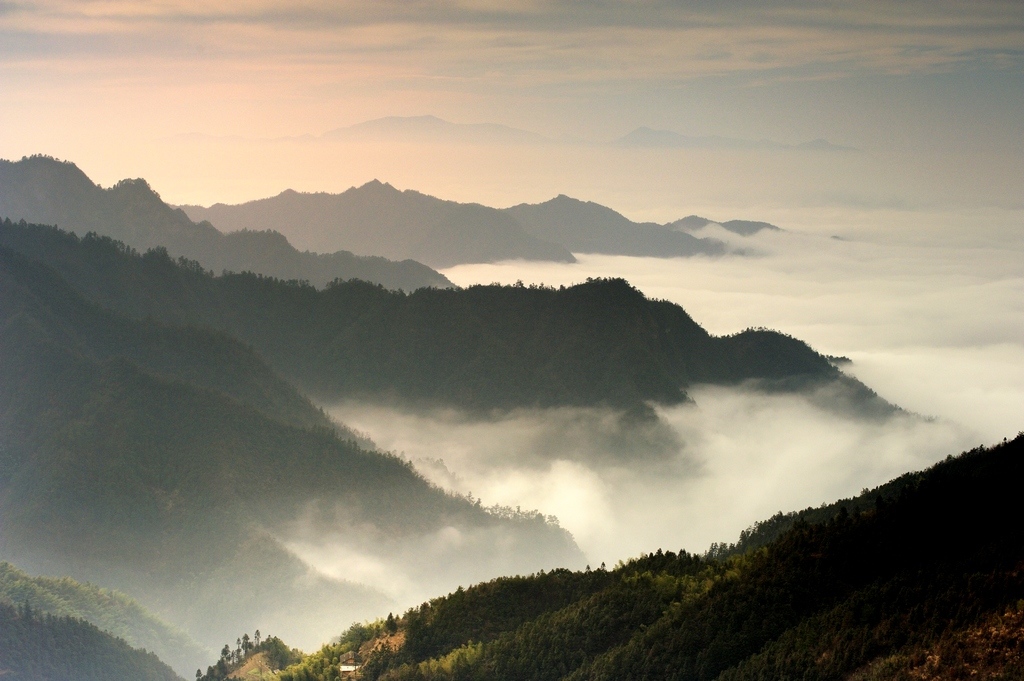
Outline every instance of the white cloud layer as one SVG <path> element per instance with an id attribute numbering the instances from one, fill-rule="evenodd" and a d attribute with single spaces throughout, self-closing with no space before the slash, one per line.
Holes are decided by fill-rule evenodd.
<path id="1" fill-rule="evenodd" d="M 472 493 L 486 503 L 519 506 L 557 516 L 564 527 L 571 531 L 592 564 L 609 563 L 659 548 L 703 551 L 714 541 L 734 541 L 742 529 L 781 510 L 795 510 L 848 496 L 975 444 L 976 435 L 955 424 L 902 415 L 884 421 L 866 420 L 825 409 L 803 396 L 770 395 L 741 389 L 703 387 L 691 392 L 696 404 L 661 410 L 662 425 L 675 436 L 652 448 L 648 433 L 635 433 L 626 425 L 613 434 L 608 426 L 615 416 L 601 410 L 521 411 L 487 420 L 469 420 L 450 412 L 415 414 L 364 404 L 345 404 L 330 410 L 335 417 L 370 433 L 382 447 L 405 453 L 432 482 L 463 494 Z"/>
<path id="2" fill-rule="evenodd" d="M 573 265 L 519 262 L 454 267 L 445 273 L 459 284 L 506 282 L 569 284 L 593 276 L 624 276 L 650 296 L 678 301 L 702 324 L 719 335 L 762 324 L 807 339 L 819 351 L 853 358 L 849 371 L 910 412 L 885 419 L 865 418 L 835 409 L 825 395 L 770 395 L 747 389 L 699 386 L 690 391 L 695 404 L 660 409 L 658 423 L 635 424 L 603 409 L 523 410 L 476 419 L 452 410 L 413 413 L 373 404 L 347 403 L 330 408 L 333 416 L 369 434 L 383 448 L 404 453 L 434 483 L 492 504 L 520 506 L 556 515 L 596 565 L 660 548 L 702 551 L 713 541 L 734 541 L 742 529 L 779 511 L 795 510 L 845 497 L 968 448 L 1013 436 L 1024 427 L 1024 222 L 1019 212 L 925 213 L 890 211 L 793 210 L 771 216 L 788 230 L 746 239 L 710 227 L 712 233 L 755 255 L 667 260 L 584 255 Z"/>

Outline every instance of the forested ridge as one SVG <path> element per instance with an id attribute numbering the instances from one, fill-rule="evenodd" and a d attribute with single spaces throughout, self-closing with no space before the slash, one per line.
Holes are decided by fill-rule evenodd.
<path id="1" fill-rule="evenodd" d="M 29 575 L 6 562 L 0 562 L 0 601 L 17 606 L 28 606 L 38 615 L 49 615 L 82 619 L 138 648 L 144 648 L 154 653 L 180 673 L 186 673 L 193 661 L 207 655 L 206 650 L 182 631 L 162 621 L 123 593 L 78 582 L 67 577 L 55 578 Z"/>
<path id="2" fill-rule="evenodd" d="M 1024 436 L 1012 441 L 970 451 L 860 495 L 855 504 L 832 506 L 813 523 L 801 519 L 764 546 L 724 558 L 658 551 L 608 570 L 562 571 L 484 583 L 434 600 L 368 628 L 362 625 L 282 674 L 287 681 L 329 680 L 340 676 L 332 661 L 354 651 L 366 681 L 545 680 L 634 680 L 727 681 L 781 679 L 884 681 L 918 679 L 1018 679 L 1024 672 L 1024 527 L 1018 493 L 1024 474 Z"/>
<path id="3" fill-rule="evenodd" d="M 310 395 L 323 400 L 357 397 L 451 404 L 472 409 L 568 405 L 605 405 L 638 409 L 651 400 L 670 404 L 685 399 L 685 387 L 694 383 L 737 383 L 748 380 L 783 389 L 841 382 L 864 402 L 882 402 L 862 385 L 844 375 L 825 358 L 798 340 L 777 332 L 752 329 L 731 336 L 711 337 L 676 304 L 651 300 L 621 279 L 593 280 L 572 287 L 476 286 L 463 290 L 422 289 L 407 295 L 360 281 L 336 282 L 325 289 L 248 274 L 214 276 L 193 263 L 173 260 L 160 249 L 141 254 L 103 237 L 80 238 L 53 228 L 4 222 L 0 228 L 0 244 L 53 267 L 84 298 L 126 315 L 216 329 L 249 344 L 281 374 Z"/>
<path id="4" fill-rule="evenodd" d="M 0 515 L 0 557 L 36 573 L 67 575 L 121 589 L 209 646 L 246 623 L 274 620 L 283 634 L 314 637 L 318 621 L 339 626 L 387 606 L 387 599 L 375 590 L 312 572 L 277 539 L 301 519 L 307 528 L 359 529 L 350 540 L 352 549 L 388 553 L 395 542 L 412 541 L 451 526 L 474 534 L 475 539 L 436 557 L 454 570 L 471 570 L 485 553 L 492 569 L 505 569 L 529 547 L 550 560 L 578 561 L 580 553 L 567 532 L 530 513 L 507 518 L 432 486 L 397 456 L 362 449 L 356 435 L 331 423 L 250 348 L 221 331 L 117 314 L 83 298 L 51 268 L 0 246 Z M 206 277 L 194 268 L 171 264 L 160 257 L 155 261 L 177 276 Z M 108 240 L 78 242 L 101 245 L 101 252 L 120 257 Z"/>
<path id="5" fill-rule="evenodd" d="M 0 677 L 14 681 L 180 681 L 180 677 L 152 653 L 132 648 L 124 641 L 102 631 L 93 625 L 76 618 L 39 614 L 27 606 L 14 606 L 0 602 Z"/>

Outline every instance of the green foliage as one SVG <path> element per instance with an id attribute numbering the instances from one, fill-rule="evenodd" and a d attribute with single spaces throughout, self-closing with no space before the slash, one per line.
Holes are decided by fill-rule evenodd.
<path id="1" fill-rule="evenodd" d="M 240 671 L 252 658 L 258 658 L 266 664 L 270 672 L 280 671 L 303 660 L 304 657 L 300 650 L 289 648 L 279 637 L 271 636 L 261 640 L 258 629 L 252 638 L 245 634 L 236 640 L 236 646 L 233 650 L 230 645 L 225 644 L 216 663 L 208 667 L 205 675 L 198 669 L 195 676 L 196 681 L 221 681 Z M 269 678 L 279 678 L 276 674 Z"/>
<path id="2" fill-rule="evenodd" d="M 32 577 L 5 562 L 0 562 L 0 601 L 16 605 L 27 604 L 37 613 L 84 620 L 138 648 L 150 650 L 181 673 L 188 670 L 191 664 L 205 655 L 205 650 L 185 633 L 157 618 L 132 599 L 122 593 L 78 582 L 69 578 Z"/>
<path id="3" fill-rule="evenodd" d="M 0 602 L 0 675 L 13 681 L 33 681 L 39 679 L 75 679 L 79 681 L 181 681 L 179 677 L 152 653 L 132 648 L 122 640 L 101 631 L 95 626 L 80 619 L 39 614 L 27 606 L 16 607 Z"/>

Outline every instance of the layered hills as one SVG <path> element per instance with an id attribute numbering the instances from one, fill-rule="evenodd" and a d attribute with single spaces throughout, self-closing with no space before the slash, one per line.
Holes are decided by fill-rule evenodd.
<path id="1" fill-rule="evenodd" d="M 67 680 L 86 681 L 182 681 L 180 677 L 152 653 L 132 648 L 123 640 L 117 638 L 80 619 L 40 614 L 27 607 L 17 607 L 0 602 L 0 676 L 13 681 Z"/>
<path id="2" fill-rule="evenodd" d="M 695 383 L 733 384 L 748 381 L 783 389 L 842 382 L 868 402 L 878 399 L 801 341 L 777 332 L 753 329 L 722 338 L 708 334 L 676 304 L 648 299 L 623 280 L 593 280 L 572 287 L 476 286 L 463 290 L 422 289 L 408 295 L 360 282 L 336 283 L 324 289 L 247 274 L 215 276 L 188 262 L 175 262 L 162 250 L 140 255 L 101 237 L 81 239 L 52 228 L 4 223 L 0 230 L 0 244 L 54 268 L 80 295 L 121 314 L 218 330 L 251 345 L 278 373 L 308 394 L 326 403 L 346 398 L 392 399 L 446 404 L 471 409 L 605 405 L 633 410 L 650 401 L 674 403 L 684 400 L 686 386 Z"/>
<path id="3" fill-rule="evenodd" d="M 145 649 L 155 654 L 183 676 L 190 676 L 197 660 L 209 656 L 209 651 L 180 630 L 162 621 L 125 594 L 76 581 L 67 577 L 58 578 L 31 576 L 7 563 L 0 561 L 0 602 L 17 607 L 27 607 L 38 616 L 70 617 L 86 621 L 103 631 L 123 640 L 133 647 Z"/>
<path id="4" fill-rule="evenodd" d="M 411 290 L 426 286 L 447 287 L 453 285 L 446 278 L 422 264 L 411 260 L 389 261 L 373 251 L 363 258 L 345 250 L 331 249 L 318 253 L 296 250 L 276 225 L 256 228 L 244 228 L 225 235 L 207 222 L 194 222 L 182 211 L 167 205 L 143 179 L 124 180 L 105 190 L 98 186 L 73 164 L 41 156 L 35 156 L 15 162 L 0 160 L 0 217 L 59 225 L 83 236 L 89 232 L 110 236 L 135 248 L 144 250 L 158 246 L 166 247 L 172 254 L 195 260 L 213 271 L 250 271 L 278 278 L 304 280 L 320 287 L 336 279 L 361 279 L 377 283 L 389 288 Z"/>
<path id="5" fill-rule="evenodd" d="M 292 543 L 331 537 L 351 560 L 406 563 L 419 556 L 408 578 L 430 584 L 444 564 L 444 580 L 461 581 L 541 565 L 578 563 L 582 557 L 568 534 L 537 515 L 497 514 L 432 486 L 398 457 L 364 449 L 355 435 L 332 423 L 247 346 L 222 331 L 113 312 L 87 299 L 53 269 L 8 248 L 0 248 L 0 517 L 0 557 L 34 573 L 65 575 L 119 589 L 206 645 L 215 645 L 240 629 L 252 630 L 271 620 L 278 631 L 305 646 L 318 642 L 327 623 L 339 626 L 387 606 L 389 598 L 373 588 L 315 570 L 295 553 Z M 97 292 L 113 284 L 103 273 L 142 276 L 133 283 L 118 281 L 117 292 L 135 304 L 170 305 L 168 316 L 189 317 L 202 302 L 201 289 L 174 289 L 175 277 L 210 283 L 217 280 L 196 265 L 175 265 L 162 250 L 141 257 L 107 239 L 34 228 L 73 247 L 49 252 L 68 274 L 91 272 Z M 281 291 L 317 290 L 296 285 Z M 37 242 L 44 251 L 57 242 Z"/>
<path id="6" fill-rule="evenodd" d="M 607 207 L 561 195 L 541 204 L 522 204 L 503 209 L 447 201 L 410 190 L 401 191 L 385 183 L 374 181 L 338 194 L 285 191 L 273 197 L 237 205 L 185 206 L 181 208 L 194 220 L 208 222 L 227 232 L 249 229 L 277 229 L 303 248 L 321 251 L 343 248 L 359 253 L 383 255 L 390 258 L 413 258 L 440 269 L 460 264 L 516 259 L 573 262 L 573 252 L 655 257 L 677 257 L 725 254 L 727 247 L 721 240 L 691 234 L 714 221 L 693 216 L 667 224 L 637 223 Z M 727 221 L 721 223 L 727 230 L 746 237 L 763 229 L 778 230 L 767 222 Z"/>
<path id="7" fill-rule="evenodd" d="M 1024 436 L 966 453 L 829 507 L 811 522 L 798 521 L 763 546 L 723 558 L 660 550 L 606 570 L 556 571 L 494 580 L 426 602 L 398 617 L 355 628 L 282 674 L 282 681 L 335 679 L 334 659 L 354 659 L 366 681 L 515 680 L 624 680 L 737 681 L 748 679 L 838 679 L 889 681 L 909 679 L 1017 679 L 1024 673 L 1024 532 L 1016 493 L 1024 473 Z"/>
<path id="8" fill-rule="evenodd" d="M 362 254 L 374 254 L 396 259 L 411 258 L 440 269 L 463 263 L 476 263 L 515 259 L 573 262 L 574 258 L 567 246 L 532 235 L 511 216 L 493 208 L 438 199 L 412 190 L 400 191 L 389 184 L 374 181 L 339 194 L 297 192 L 288 190 L 274 197 L 232 206 L 218 203 L 208 208 L 184 205 L 183 210 L 195 219 L 208 221 L 229 232 L 242 229 L 265 229 L 272 225 L 302 247 L 322 252 L 341 248 Z"/>

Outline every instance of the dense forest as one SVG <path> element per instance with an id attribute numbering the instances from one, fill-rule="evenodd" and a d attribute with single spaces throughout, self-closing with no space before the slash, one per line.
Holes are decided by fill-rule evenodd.
<path id="1" fill-rule="evenodd" d="M 824 507 L 814 522 L 799 519 L 764 546 L 722 558 L 659 550 L 608 570 L 562 571 L 494 580 L 427 602 L 400 617 L 358 627 L 281 674 L 286 681 L 316 681 L 340 678 L 335 660 L 354 653 L 366 681 L 543 680 L 636 680 L 725 681 L 786 679 L 882 681 L 912 679 L 1019 679 L 1024 672 L 1024 581 L 1024 535 L 1018 491 L 1024 468 L 1024 436 L 963 454 L 860 495 L 853 504 Z"/>
<path id="2" fill-rule="evenodd" d="M 0 601 L 15 605 L 28 605 L 36 614 L 82 619 L 115 636 L 123 639 L 135 648 L 144 648 L 156 654 L 180 674 L 186 674 L 196 659 L 201 659 L 207 654 L 206 650 L 182 631 L 162 621 L 123 593 L 78 582 L 67 577 L 55 578 L 29 575 L 6 562 L 0 562 Z"/>
<path id="3" fill-rule="evenodd" d="M 290 648 L 277 636 L 261 636 L 260 630 L 256 630 L 251 638 L 247 632 L 237 639 L 233 649 L 229 643 L 224 645 L 216 662 L 208 666 L 205 674 L 198 668 L 195 674 L 196 681 L 220 681 L 230 678 L 241 678 L 250 681 L 272 681 L 278 678 L 276 672 L 303 660 L 304 656 L 299 650 Z"/>
<path id="4" fill-rule="evenodd" d="M 92 232 L 110 236 L 138 249 L 165 247 L 174 255 L 194 259 L 213 271 L 250 271 L 286 279 L 303 279 L 320 287 L 335 279 L 360 278 L 394 289 L 414 290 L 421 287 L 449 287 L 453 284 L 444 276 L 419 262 L 408 260 L 397 262 L 380 257 L 378 252 L 359 257 L 346 250 L 330 249 L 322 254 L 298 250 L 273 226 L 253 231 L 248 224 L 226 235 L 205 221 L 193 222 L 185 213 L 166 204 L 143 179 L 124 180 L 105 190 L 95 184 L 74 164 L 43 156 L 34 156 L 15 162 L 0 159 L 0 217 L 59 225 L 81 235 Z"/>
<path id="5" fill-rule="evenodd" d="M 393 561 L 447 527 L 466 533 L 467 540 L 416 564 L 425 579 L 444 563 L 450 579 L 478 580 L 483 576 L 556 561 L 577 565 L 582 556 L 567 532 L 532 513 L 504 517 L 428 484 L 405 460 L 362 448 L 356 435 L 332 423 L 261 360 L 252 349 L 219 331 L 171 325 L 152 318 L 132 318 L 109 311 L 83 298 L 52 269 L 0 247 L 0 516 L 0 557 L 36 573 L 65 575 L 119 589 L 209 646 L 247 625 L 274 620 L 279 632 L 304 645 L 319 640 L 323 626 L 338 627 L 387 607 L 387 597 L 371 589 L 313 572 L 282 544 L 281 535 L 295 536 L 299 522 L 310 535 L 358 526 L 360 530 L 342 538 L 350 549 Z M 168 263 L 159 256 L 155 262 L 175 275 L 213 281 L 196 270 Z M 125 254 L 105 241 L 85 241 L 118 258 Z M 144 267 L 148 260 L 125 258 Z"/>
<path id="6" fill-rule="evenodd" d="M 125 642 L 80 619 L 39 614 L 28 606 L 14 606 L 0 602 L 0 677 L 14 681 L 180 681 L 180 677 L 152 653 L 132 648 Z"/>
<path id="7" fill-rule="evenodd" d="M 252 346 L 272 367 L 306 393 L 324 401 L 360 397 L 450 404 L 471 409 L 600 404 L 639 410 L 650 400 L 671 404 L 685 399 L 685 386 L 695 383 L 738 383 L 752 380 L 769 389 L 796 389 L 827 384 L 838 385 L 856 407 L 883 413 L 890 407 L 803 342 L 780 333 L 756 328 L 722 338 L 709 335 L 677 304 L 651 300 L 621 279 L 593 280 L 572 287 L 476 286 L 463 290 L 422 289 L 409 295 L 360 281 L 336 282 L 322 291 L 300 282 L 287 282 L 251 274 L 214 276 L 194 263 L 173 260 L 161 249 L 141 254 L 107 238 L 77 236 L 52 228 L 6 222 L 0 224 L 0 245 L 51 266 L 83 297 L 126 315 L 220 330 Z"/>

